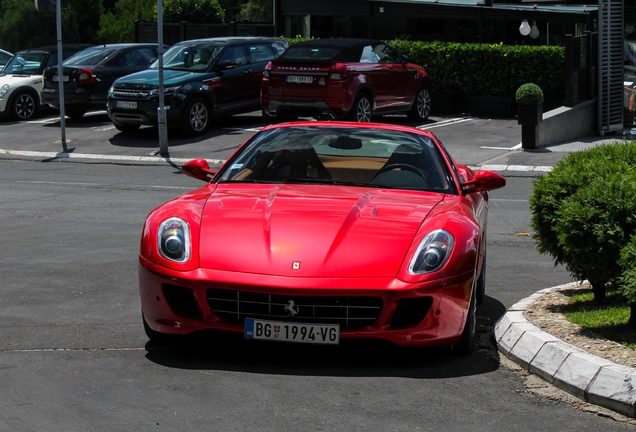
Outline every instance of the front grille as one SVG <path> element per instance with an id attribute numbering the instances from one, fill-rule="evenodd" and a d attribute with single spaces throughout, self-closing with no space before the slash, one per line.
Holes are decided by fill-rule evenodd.
<path id="1" fill-rule="evenodd" d="M 221 289 L 208 289 L 206 293 L 208 303 L 211 310 L 216 316 L 227 321 L 244 323 L 245 318 L 268 319 L 279 321 L 292 321 L 312 323 L 339 324 L 342 329 L 349 329 L 367 327 L 375 322 L 381 310 L 383 303 L 382 299 L 377 297 L 335 296 L 326 297 L 316 296 L 284 295 L 286 296 Z M 292 317 L 289 310 L 296 311 L 296 315 Z"/>
<path id="2" fill-rule="evenodd" d="M 119 88 L 114 88 L 112 94 L 115 96 L 135 98 L 144 98 L 148 96 L 149 95 L 149 91 L 145 90 L 138 90 Z"/>

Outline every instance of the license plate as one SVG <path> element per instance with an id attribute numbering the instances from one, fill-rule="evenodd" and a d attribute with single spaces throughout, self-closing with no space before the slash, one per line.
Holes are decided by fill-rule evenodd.
<path id="1" fill-rule="evenodd" d="M 335 324 L 316 324 L 289 322 L 281 322 L 246 318 L 245 323 L 245 328 L 244 332 L 245 338 L 252 339 L 261 339 L 288 342 L 293 342 L 315 344 L 331 344 L 335 345 L 339 344 L 339 325 Z"/>
<path id="2" fill-rule="evenodd" d="M 63 82 L 69 82 L 69 76 L 65 75 L 63 75 Z M 55 82 L 59 81 L 59 77 L 58 75 L 54 75 L 52 78 L 53 81 Z"/>
<path id="3" fill-rule="evenodd" d="M 116 101 L 116 107 L 120 108 L 131 109 L 136 109 L 137 107 L 137 102 L 125 101 Z"/>
<path id="4" fill-rule="evenodd" d="M 287 76 L 287 82 L 290 83 L 300 83 L 309 84 L 313 83 L 313 77 L 311 76 L 298 76 L 291 75 Z"/>

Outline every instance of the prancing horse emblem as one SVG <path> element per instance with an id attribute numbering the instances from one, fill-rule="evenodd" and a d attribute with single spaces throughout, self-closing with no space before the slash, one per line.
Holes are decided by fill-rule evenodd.
<path id="1" fill-rule="evenodd" d="M 299 312 L 299 307 L 295 306 L 295 304 L 293 300 L 289 300 L 289 301 L 284 307 L 284 309 L 291 318 L 294 318 Z"/>

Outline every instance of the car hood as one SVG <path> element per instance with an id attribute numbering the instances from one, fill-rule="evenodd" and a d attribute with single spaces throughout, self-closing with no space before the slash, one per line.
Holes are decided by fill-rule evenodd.
<path id="1" fill-rule="evenodd" d="M 294 185 L 225 185 L 221 184 L 209 198 L 205 206 L 201 223 L 199 264 L 203 268 L 259 274 L 305 277 L 396 277 L 415 235 L 430 211 L 444 198 L 443 194 L 349 187 Z"/>
<path id="2" fill-rule="evenodd" d="M 28 85 L 34 86 L 42 83 L 42 75 L 17 75 L 0 75 L 0 86 L 2 85 L 9 84 L 10 88 L 13 87 Z"/>
<path id="3" fill-rule="evenodd" d="M 145 70 L 143 71 L 137 72 L 118 79 L 115 83 L 116 87 L 127 88 L 154 88 L 159 85 L 158 70 Z M 214 74 L 194 74 L 188 71 L 168 70 L 164 70 L 164 86 L 167 87 L 182 84 L 193 80 L 193 75 L 201 76 L 206 75 L 214 76 Z"/>

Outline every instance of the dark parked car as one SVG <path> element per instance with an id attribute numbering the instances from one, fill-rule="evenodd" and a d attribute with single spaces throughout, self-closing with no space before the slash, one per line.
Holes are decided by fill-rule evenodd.
<path id="1" fill-rule="evenodd" d="M 42 87 L 44 68 L 58 64 L 57 46 L 46 46 L 17 52 L 5 66 L 0 75 L 0 114 L 8 114 L 19 120 L 29 120 L 41 106 L 40 94 Z M 85 48 L 93 46 L 89 44 L 64 44 L 62 58 L 66 59 Z"/>
<path id="2" fill-rule="evenodd" d="M 264 68 L 268 62 L 279 56 L 287 48 L 287 42 L 282 39 L 254 37 L 227 37 L 185 41 L 176 44 L 164 54 L 164 100 L 169 128 L 177 127 L 186 137 L 203 134 L 213 118 L 252 111 L 260 108 L 260 84 Z M 136 130 L 141 125 L 157 125 L 157 115 L 159 91 L 158 61 L 147 70 L 117 79 L 108 93 L 108 114 L 117 129 L 124 131 Z"/>
<path id="3" fill-rule="evenodd" d="M 344 38 L 313 40 L 294 44 L 279 58 L 267 65 L 262 82 L 262 98 L 263 118 L 266 123 L 303 116 L 310 116 L 320 119 L 343 119 L 367 123 L 375 115 L 406 113 L 415 120 L 423 120 L 427 118 L 431 109 L 430 80 L 425 69 L 421 66 L 410 63 L 408 57 L 400 54 L 383 41 L 377 40 Z"/>
<path id="4" fill-rule="evenodd" d="M 88 110 L 95 109 L 101 110 L 106 109 L 107 93 L 112 84 L 117 78 L 146 69 L 158 56 L 157 44 L 137 43 L 127 43 L 96 46 L 79 52 L 64 62 L 63 67 L 64 95 L 65 113 L 72 118 L 81 118 Z M 44 72 L 44 83 L 41 94 L 42 101 L 59 110 L 59 80 L 57 67 L 49 67 Z"/>

